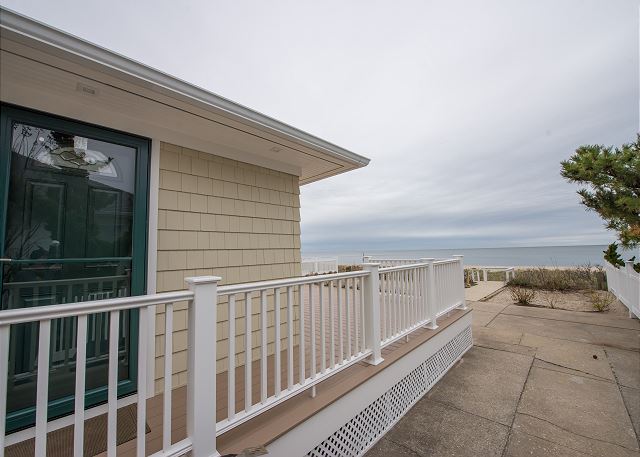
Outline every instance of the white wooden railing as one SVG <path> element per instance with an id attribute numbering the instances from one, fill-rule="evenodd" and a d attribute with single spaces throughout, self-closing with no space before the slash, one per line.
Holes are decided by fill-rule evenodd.
<path id="1" fill-rule="evenodd" d="M 303 276 L 314 274 L 323 274 L 334 273 L 338 272 L 338 260 L 335 258 L 303 258 L 301 262 L 301 271 Z"/>
<path id="2" fill-rule="evenodd" d="M 378 263 L 382 268 L 388 267 L 392 267 L 404 265 L 408 265 L 415 264 L 418 260 L 414 258 L 375 258 L 371 256 L 363 256 L 363 263 Z"/>
<path id="3" fill-rule="evenodd" d="M 195 301 L 193 290 L 161 294 L 71 303 L 0 311 L 0 419 L 0 455 L 4 454 L 5 444 L 12 444 L 17 440 L 11 434 L 5 443 L 5 426 L 7 387 L 9 367 L 9 342 L 11 325 L 29 323 L 38 324 L 36 404 L 35 409 L 35 427 L 30 431 L 35 438 L 35 456 L 46 456 L 46 436 L 48 432 L 72 424 L 74 428 L 73 456 L 83 456 L 84 420 L 96 415 L 95 411 L 89 410 L 85 411 L 86 353 L 88 329 L 87 322 L 90 317 L 104 313 L 108 315 L 109 349 L 108 353 L 107 418 L 107 456 L 116 456 L 117 409 L 124 403 L 137 403 L 137 436 L 145 437 L 147 386 L 147 366 L 145 362 L 149 356 L 147 332 L 150 307 L 164 305 L 166 315 L 164 331 L 166 335 L 172 335 L 173 305 L 178 302 L 188 301 L 190 343 L 189 348 L 190 369 L 188 373 L 191 392 L 206 392 L 211 386 L 202 387 L 202 371 L 207 370 L 215 375 L 215 361 L 207 364 L 201 353 L 212 341 L 204 341 L 211 333 L 211 327 L 215 336 L 215 311 L 204 301 Z M 75 348 L 75 399 L 71 421 L 47 422 L 51 333 L 52 323 L 61 318 L 75 318 L 77 333 Z M 128 310 L 139 310 L 138 348 L 137 394 L 123 401 L 118 400 L 118 349 L 120 314 Z M 162 455 L 178 451 L 186 452 L 194 446 L 193 433 L 189 434 L 190 438 L 174 445 L 170 444 L 171 416 L 171 357 L 167 357 L 164 369 L 164 407 L 163 450 L 155 455 Z M 199 403 L 188 404 L 187 419 L 190 428 L 194 429 L 195 417 L 204 413 Z M 145 439 L 137 440 L 137 455 L 145 456 Z M 172 354 L 172 337 L 165 340 L 165 354 Z M 192 288 L 203 282 L 202 277 L 189 280 Z M 197 355 L 201 357 L 197 364 L 190 359 Z M 215 281 L 209 281 L 215 291 Z M 210 419 L 210 425 L 215 424 L 215 419 Z"/>
<path id="4" fill-rule="evenodd" d="M 219 287 L 218 298 L 227 300 L 228 355 L 227 386 L 243 385 L 243 405 L 237 405 L 235 389 L 228 388 L 227 417 L 218 423 L 217 430 L 222 433 L 314 385 L 341 370 L 371 355 L 371 346 L 365 343 L 366 326 L 363 294 L 371 277 L 369 271 L 352 272 Z M 243 330 L 241 358 L 244 366 L 244 380 L 236 380 L 236 327 Z M 252 371 L 255 366 L 259 373 L 259 392 L 255 399 L 252 390 Z M 271 358 L 268 348 L 273 345 Z M 254 357 L 254 348 L 260 353 Z M 271 327 L 274 335 L 269 335 Z M 286 327 L 284 336 L 282 327 Z"/>
<path id="5" fill-rule="evenodd" d="M 107 456 L 116 456 L 117 409 L 125 401 L 137 404 L 137 437 L 145 437 L 147 389 L 148 363 L 137 363 L 137 394 L 118 400 L 118 341 L 120 313 L 135 309 L 139 311 L 139 339 L 137 359 L 141 362 L 154 355 L 147 346 L 148 321 L 152 307 L 165 307 L 164 335 L 173 335 L 173 308 L 186 301 L 188 312 L 187 438 L 177 443 L 171 442 L 172 358 L 165 356 L 162 389 L 162 448 L 155 456 L 181 455 L 190 451 L 195 455 L 216 456 L 216 435 L 223 433 L 305 390 L 315 396 L 316 384 L 361 360 L 374 365 L 382 362 L 382 348 L 422 327 L 436 329 L 438 317 L 464 306 L 463 261 L 460 257 L 446 260 L 418 259 L 411 264 L 382 268 L 376 263 L 365 264 L 362 271 L 223 286 L 218 287 L 219 277 L 187 278 L 188 291 L 0 311 L 0 418 L 6 418 L 6 401 L 9 366 L 9 338 L 11 325 L 31 322 L 38 323 L 36 424 L 31 432 L 35 439 L 35 455 L 46 455 L 46 433 L 70 424 L 74 426 L 74 456 L 82 456 L 85 419 L 96 415 L 95 411 L 84 409 L 87 318 L 98 313 L 109 313 L 109 333 L 107 415 Z M 47 422 L 51 325 L 57 318 L 77 318 L 75 394 L 74 414 L 63 420 Z M 226 417 L 216 418 L 216 382 L 226 376 Z M 0 456 L 5 445 L 15 443 L 17 434 L 5 436 L 5 421 L 0 419 Z M 216 364 L 224 354 L 228 364 L 226 373 L 216 375 Z M 172 338 L 164 338 L 164 355 L 173 353 Z M 137 456 L 145 456 L 145 438 L 137 440 Z M 226 307 L 227 320 L 218 323 L 219 307 Z M 218 325 L 222 325 L 223 338 L 217 339 Z"/>
<path id="6" fill-rule="evenodd" d="M 505 272 L 505 284 L 509 282 L 509 280 L 514 278 L 515 274 L 515 270 L 514 267 L 485 267 L 481 266 L 479 267 L 469 267 L 471 276 L 474 282 L 478 282 L 482 281 L 487 282 L 488 280 L 488 272 Z"/>
<path id="7" fill-rule="evenodd" d="M 125 275 L 90 277 L 70 279 L 15 282 L 5 282 L 1 285 L 6 293 L 5 308 L 10 309 L 20 308 L 23 300 L 31 307 L 46 305 L 55 305 L 129 296 L 130 275 Z M 71 318 L 51 320 L 51 335 L 55 344 L 50 355 L 51 366 L 70 367 L 76 351 L 76 339 L 69 336 L 76 334 L 76 318 Z M 108 314 L 102 313 L 88 316 L 87 329 L 88 327 L 87 343 L 92 347 L 90 351 L 93 363 L 100 358 L 106 358 L 107 354 L 102 354 L 100 348 L 108 344 L 109 331 L 108 326 Z M 26 345 L 29 349 L 28 357 L 23 360 L 22 372 L 12 374 L 17 377 L 27 378 L 36 374 L 36 365 L 38 341 L 37 332 L 30 332 L 31 339 Z M 122 339 L 128 335 L 128 320 L 124 319 L 120 331 Z M 18 333 L 13 331 L 11 345 L 17 345 Z"/>
<path id="8" fill-rule="evenodd" d="M 439 260 L 434 262 L 435 304 L 438 317 L 449 312 L 456 307 L 466 308 L 464 289 L 464 273 L 463 256 L 454 256 L 454 259 Z M 462 288 L 459 284 L 463 284 Z"/>
<path id="9" fill-rule="evenodd" d="M 606 272 L 608 288 L 629 310 L 629 317 L 635 316 L 640 318 L 640 275 L 633 270 L 633 261 L 627 261 L 624 268 L 618 268 L 606 262 L 604 267 Z"/>
<path id="10" fill-rule="evenodd" d="M 463 283 L 463 271 L 462 256 L 458 258 L 446 260 L 436 260 L 432 258 L 413 260 L 414 264 L 393 266 L 380 269 L 381 313 L 381 323 L 382 347 L 386 346 L 407 335 L 419 327 L 437 328 L 437 318 L 449 312 L 455 308 L 465 308 L 464 289 L 459 286 Z"/>

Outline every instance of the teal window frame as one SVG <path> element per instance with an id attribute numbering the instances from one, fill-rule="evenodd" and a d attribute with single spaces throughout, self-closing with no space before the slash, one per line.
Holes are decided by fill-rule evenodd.
<path id="1" fill-rule="evenodd" d="M 55 115 L 0 102 L 0 258 L 4 258 L 10 174 L 12 124 L 17 123 L 24 123 L 44 128 L 92 138 L 131 147 L 136 149 L 136 161 L 134 199 L 134 213 L 132 229 L 131 274 L 131 296 L 146 294 L 147 280 L 148 226 L 150 158 L 150 139 L 139 136 Z M 138 310 L 130 310 L 130 331 L 129 378 L 118 382 L 118 398 L 133 394 L 137 391 L 139 321 Z M 35 422 L 35 405 L 34 407 L 8 414 L 6 418 L 6 429 L 8 433 L 33 426 Z M 49 402 L 47 415 L 49 420 L 71 414 L 74 406 L 74 396 L 68 396 Z M 85 409 L 107 402 L 107 385 L 85 393 Z M 0 273 L 0 290 L 2 285 L 2 277 Z M 64 259 L 71 262 L 80 259 Z M 95 260 L 87 257 L 88 263 Z"/>

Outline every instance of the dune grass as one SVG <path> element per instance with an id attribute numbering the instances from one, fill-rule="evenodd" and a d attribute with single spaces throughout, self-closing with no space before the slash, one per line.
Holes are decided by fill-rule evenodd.
<path id="1" fill-rule="evenodd" d="M 606 273 L 602 267 L 586 265 L 568 269 L 553 269 L 541 267 L 528 269 L 516 270 L 514 278 L 509 281 L 508 285 L 510 286 L 553 291 L 574 291 L 597 290 L 607 290 Z"/>

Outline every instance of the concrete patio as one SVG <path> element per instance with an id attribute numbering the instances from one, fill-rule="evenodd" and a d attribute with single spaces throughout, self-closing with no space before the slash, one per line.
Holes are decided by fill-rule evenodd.
<path id="1" fill-rule="evenodd" d="M 470 302 L 474 315 L 474 346 L 457 365 L 423 398 L 368 452 L 367 457 L 398 456 L 503 456 L 507 457 L 536 456 L 578 457 L 583 456 L 640 456 L 638 437 L 640 433 L 640 324 L 638 320 L 614 315 L 533 308 L 487 302 Z"/>
<path id="2" fill-rule="evenodd" d="M 472 286 L 465 289 L 465 299 L 468 301 L 478 301 L 497 292 L 505 286 L 505 283 L 502 281 L 481 281 Z"/>

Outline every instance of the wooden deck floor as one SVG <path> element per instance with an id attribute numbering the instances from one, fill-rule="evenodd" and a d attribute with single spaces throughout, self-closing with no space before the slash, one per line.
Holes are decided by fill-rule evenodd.
<path id="1" fill-rule="evenodd" d="M 307 390 L 249 421 L 220 436 L 218 440 L 218 449 L 221 454 L 237 452 L 245 448 L 269 443 L 329 404 L 335 401 L 409 352 L 422 344 L 470 311 L 454 310 L 449 317 L 440 318 L 438 331 L 419 329 L 411 334 L 408 341 L 403 339 L 383 349 L 384 363 L 375 367 L 362 362 L 353 365 L 317 385 L 317 395 L 312 399 Z M 161 449 L 162 413 L 162 395 L 148 400 L 148 424 L 152 430 L 147 435 L 147 449 L 148 455 Z M 172 432 L 172 441 L 176 442 L 186 437 L 186 388 L 181 388 L 173 390 Z M 135 457 L 135 439 L 118 447 L 118 456 Z M 226 417 L 226 398 L 219 394 L 218 401 L 219 406 L 217 415 L 219 420 Z M 226 376 L 221 375 L 218 379 L 220 391 L 226 388 Z M 254 384 L 254 397 L 260 388 Z M 105 453 L 99 457 L 106 457 Z"/>

